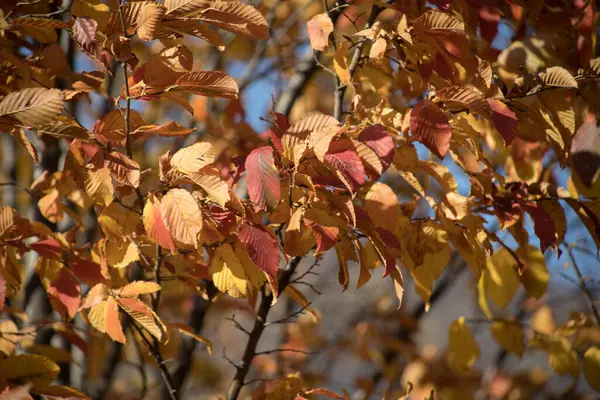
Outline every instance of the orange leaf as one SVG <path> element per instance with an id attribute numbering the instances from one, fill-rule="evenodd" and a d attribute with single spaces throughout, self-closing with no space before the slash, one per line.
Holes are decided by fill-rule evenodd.
<path id="1" fill-rule="evenodd" d="M 150 195 L 143 210 L 143 218 L 144 226 L 149 237 L 163 248 L 170 249 L 173 254 L 175 251 L 174 243 L 163 219 L 161 208 L 161 202 L 154 195 Z"/>
<path id="2" fill-rule="evenodd" d="M 105 310 L 105 325 L 106 333 L 114 340 L 121 343 L 126 344 L 126 338 L 122 328 L 121 323 L 119 317 L 119 312 L 117 303 L 114 298 L 108 297 Z"/>

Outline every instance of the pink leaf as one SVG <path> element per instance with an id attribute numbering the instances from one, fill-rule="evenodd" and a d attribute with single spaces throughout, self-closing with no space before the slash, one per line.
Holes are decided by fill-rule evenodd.
<path id="1" fill-rule="evenodd" d="M 336 169 L 346 180 L 351 187 L 347 188 L 354 192 L 359 190 L 365 179 L 365 171 L 362 163 L 351 142 L 344 140 L 331 142 L 328 152 L 324 158 L 325 162 Z"/>
<path id="2" fill-rule="evenodd" d="M 249 256 L 260 269 L 273 277 L 275 277 L 279 268 L 279 262 L 280 258 L 276 240 L 271 234 L 260 227 L 251 225 L 247 223 L 243 223 L 239 229 L 239 239 L 245 246 Z"/>
<path id="3" fill-rule="evenodd" d="M 247 173 L 247 182 L 250 199 L 259 207 L 263 209 L 276 207 L 280 199 L 280 186 L 279 173 L 274 163 L 273 148 L 269 146 L 265 146 L 254 150 L 250 153 L 246 159 L 245 166 Z"/>
<path id="4" fill-rule="evenodd" d="M 317 245 L 316 249 L 315 254 L 322 254 L 334 247 L 337 243 L 339 235 L 339 228 L 330 226 L 324 226 L 312 221 L 308 219 L 304 219 L 304 221 L 308 227 L 312 229 L 316 237 Z"/>
<path id="5" fill-rule="evenodd" d="M 385 171 L 392 162 L 394 153 L 394 143 L 392 138 L 386 128 L 380 124 L 376 124 L 368 127 L 361 132 L 359 136 L 359 140 L 371 148 L 377 155 L 379 157 L 384 168 Z"/>

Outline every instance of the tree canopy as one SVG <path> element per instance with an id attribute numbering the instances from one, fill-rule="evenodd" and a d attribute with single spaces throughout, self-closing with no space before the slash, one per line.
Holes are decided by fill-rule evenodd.
<path id="1" fill-rule="evenodd" d="M 532 398 L 587 398 L 600 390 L 600 319 L 595 300 L 600 246 L 600 12 L 595 1 L 439 0 L 183 0 L 143 1 L 99 0 L 7 1 L 0 6 L 0 200 L 0 398 L 171 398 L 334 399 L 367 398 L 401 399 Z M 437 308 L 454 316 L 436 337 L 435 347 L 419 342 L 427 315 Z M 330 329 L 337 313 L 316 307 L 336 301 L 349 306 L 359 296 L 360 308 L 352 315 L 345 310 L 339 333 Z M 566 292 L 574 302 L 564 302 L 557 294 Z M 340 358 L 351 360 L 336 373 Z M 350 363 L 364 369 L 356 375 Z"/>

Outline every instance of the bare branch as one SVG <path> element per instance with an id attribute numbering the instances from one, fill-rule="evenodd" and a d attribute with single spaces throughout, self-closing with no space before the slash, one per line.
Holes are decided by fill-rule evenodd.
<path id="1" fill-rule="evenodd" d="M 593 297 L 590 292 L 587 288 L 584 278 L 581 272 L 573 255 L 573 249 L 569 248 L 567 251 L 572 263 L 573 267 L 578 279 L 580 289 L 582 290 L 586 298 L 589 307 L 592 312 L 594 321 L 595 321 L 596 325 L 600 326 L 600 318 L 597 307 L 595 306 Z"/>

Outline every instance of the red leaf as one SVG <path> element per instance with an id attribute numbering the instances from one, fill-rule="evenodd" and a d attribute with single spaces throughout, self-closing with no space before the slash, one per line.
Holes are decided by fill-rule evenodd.
<path id="1" fill-rule="evenodd" d="M 94 262 L 93 261 L 78 257 L 74 257 L 69 260 L 69 265 L 76 276 L 88 285 L 93 286 L 99 283 L 105 283 L 107 278 L 103 275 L 101 265 Z M 108 274 L 108 271 L 105 272 Z"/>
<path id="2" fill-rule="evenodd" d="M 364 167 L 358 155 L 355 151 L 350 141 L 341 140 L 330 143 L 328 153 L 324 156 L 324 161 L 337 170 L 346 180 L 350 185 L 349 189 L 354 192 L 358 191 L 364 182 L 365 176 L 365 172 Z"/>
<path id="3" fill-rule="evenodd" d="M 534 223 L 534 230 L 540 241 L 540 250 L 544 253 L 548 247 L 555 245 L 557 240 L 555 223 L 551 216 L 540 206 L 536 203 L 530 203 L 525 206 L 525 210 L 529 213 Z"/>
<path id="4" fill-rule="evenodd" d="M 506 146 L 510 145 L 515 138 L 518 130 L 518 120 L 516 115 L 508 106 L 496 99 L 487 99 L 492 111 L 492 115 L 491 120 L 495 127 L 503 137 Z"/>
<path id="5" fill-rule="evenodd" d="M 315 254 L 322 254 L 332 248 L 337 244 L 339 233 L 339 228 L 330 226 L 323 226 L 319 224 L 308 219 L 304 219 L 304 221 L 308 227 L 312 229 L 316 237 L 317 245 L 316 249 Z"/>
<path id="6" fill-rule="evenodd" d="M 246 159 L 245 166 L 247 173 L 247 182 L 250 199 L 259 207 L 263 209 L 276 207 L 280 199 L 280 186 L 279 173 L 274 163 L 273 148 L 269 146 L 265 146 L 254 150 L 250 153 Z"/>
<path id="7" fill-rule="evenodd" d="M 279 268 L 279 262 L 280 258 L 276 240 L 271 234 L 260 227 L 251 225 L 247 223 L 243 223 L 239 229 L 239 239 L 245 246 L 249 256 L 260 269 L 273 277 L 275 277 Z"/>
<path id="8" fill-rule="evenodd" d="M 59 241 L 55 239 L 44 239 L 30 244 L 30 248 L 38 253 L 40 256 L 53 259 L 61 259 L 63 250 L 61 245 Z"/>
<path id="9" fill-rule="evenodd" d="M 442 159 L 449 149 L 452 132 L 448 119 L 442 110 L 435 104 L 428 100 L 422 100 L 412 109 L 410 120 L 410 126 L 411 132 L 414 138 L 422 143 L 433 153 Z"/>
<path id="10" fill-rule="evenodd" d="M 47 290 L 48 295 L 54 298 L 64 306 L 70 318 L 73 318 L 78 311 L 81 299 L 81 289 L 78 281 L 70 270 L 66 268 L 61 268 L 55 279 L 50 284 Z"/>
<path id="11" fill-rule="evenodd" d="M 386 128 L 380 124 L 376 124 L 369 127 L 362 131 L 359 136 L 359 140 L 371 148 L 377 155 L 380 159 L 385 171 L 393 161 L 394 149 L 394 143 L 392 138 Z"/>

